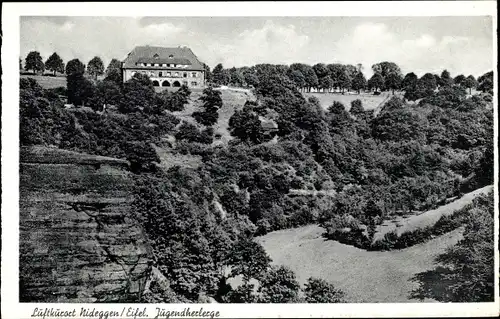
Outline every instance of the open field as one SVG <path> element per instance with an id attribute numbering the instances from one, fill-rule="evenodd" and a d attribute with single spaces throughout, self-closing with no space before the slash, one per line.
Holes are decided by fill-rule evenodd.
<path id="1" fill-rule="evenodd" d="M 458 229 L 427 242 L 402 250 L 382 252 L 370 252 L 363 250 L 331 240 L 326 240 L 322 237 L 323 229 L 315 225 L 273 232 L 255 239 L 263 246 L 272 259 L 274 264 L 287 266 L 296 273 L 298 281 L 303 285 L 310 276 L 324 279 L 333 284 L 344 291 L 348 302 L 417 302 L 409 298 L 410 292 L 418 286 L 410 280 L 415 274 L 435 268 L 434 257 L 444 252 L 446 248 L 457 243 L 462 236 L 463 229 Z M 433 300 L 424 300 L 428 302 Z"/>
<path id="2" fill-rule="evenodd" d="M 403 216 L 399 216 L 391 220 L 387 220 L 381 225 L 377 227 L 377 231 L 374 237 L 374 240 L 382 239 L 386 233 L 396 230 L 399 236 L 403 233 L 435 224 L 442 216 L 446 216 L 472 202 L 473 199 L 479 195 L 488 193 L 493 188 L 492 184 L 466 194 L 460 198 L 452 202 L 432 210 L 427 211 L 417 215 Z"/>
<path id="3" fill-rule="evenodd" d="M 288 266 L 296 272 L 298 280 L 302 285 L 311 276 L 322 278 L 330 282 L 345 291 L 350 302 L 410 302 L 409 293 L 417 286 L 409 279 L 416 274 L 434 268 L 434 257 L 444 252 L 446 248 L 457 243 L 464 229 L 460 228 L 424 243 L 401 250 L 385 251 L 368 251 L 334 241 L 324 239 L 322 235 L 324 231 L 320 226 L 312 225 L 298 228 L 272 232 L 255 240 L 261 243 L 275 264 Z M 405 218 L 401 217 L 393 221 L 387 221 L 379 227 L 375 236 L 375 240 L 383 238 L 384 234 L 396 228 L 398 234 L 435 224 L 442 215 L 448 215 L 470 203 L 476 196 L 486 193 L 492 189 L 491 185 L 471 192 L 454 201 L 439 208 Z"/>
<path id="4" fill-rule="evenodd" d="M 66 87 L 67 83 L 66 82 L 66 77 L 64 76 L 59 76 L 53 77 L 49 76 L 33 75 L 20 75 L 20 78 L 32 78 L 36 80 L 42 87 L 42 88 L 47 89 L 61 87 Z"/>
<path id="5" fill-rule="evenodd" d="M 177 165 L 178 166 L 187 168 L 191 168 L 195 169 L 198 168 L 201 163 L 201 156 L 193 155 L 185 155 L 177 153 L 173 153 L 170 148 L 164 147 L 157 147 L 155 148 L 160 159 L 160 166 L 167 170 L 172 167 Z"/>
<path id="6" fill-rule="evenodd" d="M 350 94 L 332 93 L 302 93 L 307 98 L 311 96 L 318 98 L 322 107 L 325 109 L 332 105 L 333 101 L 341 102 L 345 106 L 348 111 L 351 106 L 351 102 L 357 99 L 361 100 L 365 110 L 371 110 L 375 109 L 392 96 L 392 92 L 382 92 L 381 95 L 376 96 L 371 93 Z M 398 96 L 398 92 L 396 92 L 396 96 Z"/>

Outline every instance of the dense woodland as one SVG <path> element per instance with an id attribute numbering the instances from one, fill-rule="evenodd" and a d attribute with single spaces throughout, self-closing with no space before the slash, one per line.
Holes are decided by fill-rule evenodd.
<path id="1" fill-rule="evenodd" d="M 369 249 L 398 249 L 392 244 L 372 243 L 375 227 L 390 216 L 435 208 L 450 198 L 493 183 L 493 71 L 478 78 L 461 76 L 452 77 L 446 70 L 439 75 L 428 73 L 419 78 L 413 72 L 402 76 L 399 66 L 390 62 L 374 64 L 374 76 L 366 81 L 360 66 L 334 64 L 309 66 L 304 64 L 280 65 L 261 64 L 252 67 L 225 69 L 219 64 L 212 71 L 207 67 L 207 80 L 216 85 L 233 85 L 251 87 L 257 98 L 256 102 L 249 101 L 229 119 L 229 128 L 233 139 L 226 145 L 213 145 L 214 131 L 222 104 L 221 93 L 210 86 L 203 91 L 200 110 L 191 115 L 199 125 L 183 122 L 172 113 L 183 109 L 192 94 L 186 86 L 175 92 L 156 93 L 148 76 L 137 75 L 122 85 L 118 60 L 113 60 L 105 72 L 101 62 L 90 62 L 87 67 L 77 59 L 69 61 L 65 68 L 58 64 L 32 62 L 29 54 L 24 68 L 37 72 L 47 68 L 55 73 L 64 70 L 67 76 L 67 88 L 43 89 L 32 79 L 20 79 L 20 140 L 22 145 L 49 145 L 82 152 L 128 159 L 138 181 L 135 205 L 138 218 L 146 229 L 154 250 L 154 264 L 170 281 L 172 292 L 147 296 L 147 301 L 197 301 L 205 295 L 223 302 L 342 302 L 343 293 L 322 279 L 310 278 L 305 288 L 301 288 L 290 269 L 272 266 L 265 250 L 251 238 L 275 230 L 316 223 L 326 228 L 328 237 Z M 371 111 L 365 111 L 360 99 L 347 106 L 335 101 L 326 111 L 314 97 L 307 99 L 301 93 L 313 89 L 321 91 L 396 91 L 404 93 L 404 99 L 395 96 L 386 102 L 377 116 Z M 489 257 L 492 222 L 487 216 L 490 210 L 478 205 L 480 220 L 467 220 L 467 227 L 477 229 L 477 235 L 465 236 L 464 243 L 451 250 L 447 261 L 453 262 L 468 249 L 478 249 Z M 166 170 L 161 169 L 154 146 L 169 147 L 162 137 L 172 134 L 179 143 L 171 151 L 202 156 L 202 164 L 196 169 L 176 166 Z M 484 301 L 494 295 L 487 284 L 483 289 L 465 285 L 455 288 L 463 294 L 474 293 Z M 276 134 L 267 134 L 258 116 L 273 118 L 279 126 Z M 330 191 L 331 196 L 292 196 L 291 189 Z M 487 274 L 490 265 L 479 257 L 469 262 Z M 227 284 L 228 278 L 242 276 L 243 284 L 236 289 Z M 65 109 L 65 103 L 88 107 Z M 475 88 L 480 92 L 471 96 L 471 88 Z M 96 80 L 97 75 L 105 75 L 104 80 Z M 111 106 L 103 113 L 103 104 Z M 467 242 L 482 243 L 472 247 Z"/>

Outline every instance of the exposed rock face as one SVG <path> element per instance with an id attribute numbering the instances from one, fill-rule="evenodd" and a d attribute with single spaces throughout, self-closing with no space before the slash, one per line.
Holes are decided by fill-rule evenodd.
<path id="1" fill-rule="evenodd" d="M 131 208 L 131 187 L 133 183 L 132 175 L 128 170 L 128 161 L 89 155 L 43 147 L 21 148 L 20 162 L 20 302 L 130 302 L 139 301 L 147 279 L 151 273 L 150 249 L 142 229 L 134 217 Z"/>

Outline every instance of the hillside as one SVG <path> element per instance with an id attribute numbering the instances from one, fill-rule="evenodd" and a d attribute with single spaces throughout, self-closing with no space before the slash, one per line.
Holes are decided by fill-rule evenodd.
<path id="1" fill-rule="evenodd" d="M 337 242 L 325 240 L 322 236 L 323 231 L 320 227 L 312 225 L 299 228 L 273 232 L 256 239 L 262 244 L 276 265 L 285 265 L 296 273 L 298 281 L 302 284 L 311 276 L 324 279 L 346 292 L 347 302 L 415 302 L 409 296 L 411 291 L 417 287 L 410 279 L 416 274 L 434 268 L 433 259 L 447 248 L 457 243 L 461 236 L 461 229 L 452 232 L 423 244 L 399 251 L 381 252 L 369 252 Z"/>
<path id="2" fill-rule="evenodd" d="M 22 147 L 20 157 L 20 302 L 136 302 L 140 299 L 150 272 L 150 247 L 142 230 L 131 211 L 131 189 L 134 182 L 128 170 L 128 161 L 43 147 Z"/>
<path id="3" fill-rule="evenodd" d="M 411 297 L 411 292 L 419 287 L 417 283 L 411 280 L 415 275 L 431 270 L 436 266 L 435 258 L 457 243 L 462 238 L 463 226 L 457 229 L 423 243 L 405 249 L 381 252 L 368 251 L 330 240 L 325 240 L 323 228 L 314 225 L 273 232 L 256 238 L 257 242 L 261 243 L 272 259 L 274 264 L 287 266 L 294 270 L 300 283 L 304 284 L 307 278 L 312 276 L 322 278 L 326 280 L 345 291 L 349 302 L 416 302 Z M 472 202 L 473 198 L 491 191 L 492 187 L 488 186 L 464 195 L 461 199 L 422 214 L 410 217 L 410 221 L 399 231 L 403 232 L 426 226 L 436 222 L 438 218 L 438 213 L 447 214 L 464 207 Z"/>
<path id="4" fill-rule="evenodd" d="M 465 238 L 470 237 L 471 222 L 465 209 L 458 221 L 446 216 L 453 207 L 437 208 L 447 200 L 492 184 L 493 167 L 491 94 L 468 97 L 460 85 L 446 85 L 437 90 L 418 91 L 421 101 L 411 104 L 391 95 L 375 115 L 358 102 L 348 113 L 346 104 L 334 103 L 327 110 L 315 99 L 306 99 L 281 66 L 258 65 L 253 75 L 255 85 L 252 91 L 206 88 L 201 94 L 183 86 L 174 92 L 156 92 L 149 76 L 138 74 L 124 84 L 109 80 L 92 83 L 77 75 L 67 93 L 77 107 L 68 110 L 57 92 L 42 89 L 36 82 L 23 79 L 20 84 L 20 139 L 22 145 L 46 145 L 68 150 L 58 158 L 73 158 L 69 150 L 92 155 L 75 168 L 71 165 L 52 169 L 56 178 L 48 179 L 48 174 L 26 165 L 25 185 L 32 188 L 40 179 L 50 188 L 59 187 L 74 193 L 100 189 L 100 181 L 133 202 L 134 215 L 139 217 L 152 251 L 158 282 L 168 282 L 168 296 L 159 292 L 154 284 L 150 288 L 149 302 L 198 301 L 211 297 L 220 302 L 315 302 L 316 291 L 321 294 L 321 302 L 341 302 L 343 289 L 350 301 L 405 301 L 409 290 L 408 277 L 431 269 L 433 258 L 458 241 L 462 228 Z M 441 232 L 411 233 L 396 239 L 405 245 L 373 245 L 387 252 L 369 252 L 377 225 L 394 217 L 422 211 L 429 212 L 405 220 L 407 230 L 430 223 L 440 216 L 448 218 Z M 129 162 L 131 171 L 123 174 L 134 177 L 133 189 L 121 189 L 122 183 L 105 174 L 109 165 L 94 162 L 104 158 L 92 159 L 93 154 Z M 487 274 L 482 258 L 490 253 L 487 246 L 481 246 L 474 265 L 481 273 Z M 475 243 L 487 242 L 489 219 L 483 217 L 483 235 Z M 487 289 L 476 294 L 476 300 L 487 300 L 491 294 Z M 237 277 L 243 278 L 243 286 L 231 287 L 226 284 Z M 272 239 L 263 246 L 253 241 L 255 237 Z M 312 290 L 297 283 L 306 281 L 317 287 Z M 326 228 L 328 240 L 322 234 L 313 224 Z M 253 290 L 250 279 L 258 280 L 258 291 Z M 87 90 L 73 91 L 79 82 Z M 486 217 L 489 212 L 482 205 L 479 211 Z M 107 100 L 112 107 L 103 111 L 102 106 Z M 230 119 L 233 137 L 228 134 L 228 123 Z M 481 280 L 489 285 L 491 280 L 484 276 Z M 41 152 L 37 160 L 48 157 Z M 70 178 L 59 178 L 63 173 Z"/>
<path id="5" fill-rule="evenodd" d="M 316 97 L 320 102 L 321 106 L 325 109 L 332 105 L 333 101 L 337 101 L 343 103 L 348 111 L 351 107 L 351 102 L 358 99 L 362 101 L 363 106 L 365 110 L 373 110 L 380 106 L 384 102 L 388 100 L 392 96 L 392 92 L 384 92 L 380 95 L 374 95 L 371 92 L 367 93 L 362 93 L 358 94 L 351 92 L 346 94 L 336 93 L 303 93 L 306 98 L 312 97 Z M 401 94 L 397 94 L 398 97 Z"/>
<path id="6" fill-rule="evenodd" d="M 374 240 L 382 239 L 386 233 L 396 230 L 397 234 L 400 235 L 403 233 L 412 231 L 421 228 L 435 224 L 442 216 L 448 216 L 457 210 L 472 202 L 472 199 L 479 195 L 489 193 L 493 188 L 492 184 L 481 188 L 469 193 L 465 194 L 460 198 L 456 200 L 432 210 L 420 213 L 403 216 L 398 216 L 392 219 L 385 220 L 382 224 L 377 227 L 377 232 L 375 233 Z"/>
<path id="7" fill-rule="evenodd" d="M 32 75 L 20 75 L 20 79 L 27 78 L 32 78 L 36 80 L 44 89 L 50 89 L 60 87 L 66 87 L 67 83 L 66 78 L 65 76 L 58 76 L 54 77 L 50 76 Z"/>

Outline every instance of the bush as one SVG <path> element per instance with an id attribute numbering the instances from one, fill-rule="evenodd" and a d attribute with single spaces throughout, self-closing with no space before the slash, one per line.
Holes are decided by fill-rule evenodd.
<path id="1" fill-rule="evenodd" d="M 362 101 L 359 99 L 357 99 L 351 102 L 351 104 L 350 113 L 354 115 L 359 115 L 363 113 L 364 113 L 364 109 L 362 105 Z"/>
<path id="2" fill-rule="evenodd" d="M 305 295 L 305 301 L 308 303 L 339 303 L 344 302 L 344 297 L 345 295 L 343 291 L 339 289 L 337 289 L 331 284 L 322 279 L 310 277 L 305 285 L 304 293 Z"/>
<path id="3" fill-rule="evenodd" d="M 385 234 L 383 239 L 375 241 L 369 249 L 375 251 L 382 251 L 407 248 L 427 241 L 437 236 L 439 236 L 459 228 L 464 222 L 467 216 L 467 212 L 471 209 L 471 205 L 468 205 L 463 208 L 454 212 L 452 215 L 447 216 L 443 216 L 433 225 L 407 232 L 405 232 L 398 236 L 396 230 Z"/>
<path id="4" fill-rule="evenodd" d="M 198 128 L 195 125 L 185 121 L 183 121 L 176 134 L 175 133 L 175 138 L 180 141 L 185 140 L 189 142 L 196 142 L 206 144 L 211 144 L 213 141 L 213 127 L 208 127 L 200 132 Z"/>
<path id="5" fill-rule="evenodd" d="M 217 123 L 218 119 L 218 113 L 216 112 L 199 112 L 197 111 L 192 113 L 192 117 L 199 123 L 206 126 L 211 126 Z"/>

